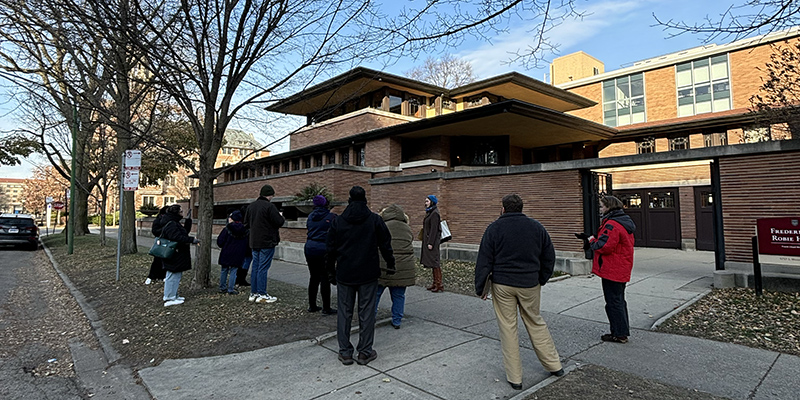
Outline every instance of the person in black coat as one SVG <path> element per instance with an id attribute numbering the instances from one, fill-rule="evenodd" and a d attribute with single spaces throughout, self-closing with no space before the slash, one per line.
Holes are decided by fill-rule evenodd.
<path id="1" fill-rule="evenodd" d="M 309 215 L 306 222 L 307 228 L 307 240 L 304 247 L 304 252 L 310 274 L 308 287 L 309 305 L 308 311 L 313 313 L 321 310 L 324 315 L 332 315 L 337 313 L 336 309 L 331 308 L 330 298 L 331 294 L 330 284 L 326 276 L 325 265 L 326 242 L 327 234 L 332 222 L 337 215 L 329 211 L 327 198 L 321 195 L 317 195 L 313 199 L 314 209 Z M 322 308 L 318 307 L 316 302 L 318 289 L 322 298 Z"/>
<path id="2" fill-rule="evenodd" d="M 237 276 L 237 271 L 243 264 L 245 257 L 249 251 L 248 243 L 249 237 L 249 233 L 246 227 L 242 224 L 243 217 L 240 211 L 235 211 L 230 214 L 227 226 L 222 230 L 217 239 L 217 244 L 221 249 L 218 262 L 221 266 L 221 270 L 219 288 L 220 293 L 227 293 L 231 295 L 240 294 L 235 288 Z"/>
<path id="3" fill-rule="evenodd" d="M 176 204 L 170 206 L 162 218 L 163 225 L 161 237 L 178 243 L 175 254 L 172 258 L 167 259 L 163 259 L 164 269 L 167 271 L 164 283 L 164 294 L 163 298 L 165 307 L 181 304 L 186 300 L 177 294 L 180 281 L 183 272 L 191 269 L 191 261 L 190 244 L 194 244 L 199 243 L 199 240 L 190 236 L 184 226 L 180 225 L 180 221 L 182 218 L 182 211 L 180 205 Z"/>
<path id="4" fill-rule="evenodd" d="M 148 285 L 152 283 L 152 281 L 163 281 L 165 277 L 166 272 L 163 267 L 162 259 L 154 256 L 153 258 L 147 279 L 145 280 L 145 284 Z M 160 210 L 152 224 L 151 232 L 156 237 L 160 237 L 163 226 L 163 223 L 161 219 L 168 209 L 168 206 L 163 206 Z"/>
<path id="5" fill-rule="evenodd" d="M 372 347 L 374 339 L 375 307 L 378 279 L 381 274 L 379 259 L 379 250 L 387 265 L 387 270 L 394 274 L 395 262 L 391 245 L 391 235 L 382 218 L 367 207 L 366 194 L 361 186 L 353 186 L 350 191 L 349 205 L 340 216 L 333 220 L 327 235 L 326 246 L 326 261 L 331 284 L 337 284 L 338 313 L 337 328 L 337 335 L 339 347 L 339 360 L 346 366 L 354 363 L 353 355 L 354 349 L 350 341 L 350 331 L 356 296 L 358 297 L 359 335 L 357 363 L 364 365 L 377 358 L 377 353 Z"/>
<path id="6" fill-rule="evenodd" d="M 236 284 L 241 287 L 249 287 L 252 285 L 246 280 L 252 261 L 252 250 L 249 246 L 249 238 L 248 240 L 248 245 L 246 254 L 242 264 L 239 268 L 237 272 L 236 280 Z M 240 211 L 243 216 L 246 215 L 247 205 L 241 207 L 239 211 Z"/>
<path id="7" fill-rule="evenodd" d="M 267 291 L 267 281 L 268 271 L 271 266 L 276 247 L 280 241 L 279 229 L 284 225 L 285 220 L 271 200 L 276 192 L 269 184 L 262 186 L 259 198 L 248 205 L 245 215 L 245 225 L 250 229 L 250 237 L 249 242 L 252 252 L 251 293 L 248 300 L 260 304 L 277 302 L 277 297 L 269 295 Z"/>

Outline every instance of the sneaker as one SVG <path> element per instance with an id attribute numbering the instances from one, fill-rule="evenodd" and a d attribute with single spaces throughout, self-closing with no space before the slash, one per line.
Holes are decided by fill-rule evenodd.
<path id="1" fill-rule="evenodd" d="M 251 293 L 248 299 L 249 302 L 255 302 L 259 296 L 257 294 L 253 293 Z"/>
<path id="2" fill-rule="evenodd" d="M 607 342 L 623 343 L 623 344 L 628 342 L 628 338 L 624 336 L 619 336 L 621 337 L 614 336 L 611 334 L 605 334 L 601 336 L 601 340 Z"/>
<path id="3" fill-rule="evenodd" d="M 322 308 L 317 306 L 312 306 L 308 308 L 307 311 L 311 313 L 314 313 L 322 310 Z"/>
<path id="4" fill-rule="evenodd" d="M 219 293 L 223 293 L 223 294 L 227 292 L 227 288 L 223 288 L 225 289 L 218 289 Z"/>
<path id="5" fill-rule="evenodd" d="M 400 329 L 400 325 L 391 324 L 393 325 L 391 326 L 395 329 Z"/>
<path id="6" fill-rule="evenodd" d="M 344 356 L 340 354 L 338 356 L 338 360 L 344 365 L 351 365 L 355 362 L 354 361 L 352 356 Z"/>
<path id="7" fill-rule="evenodd" d="M 275 297 L 271 296 L 267 294 L 268 295 L 258 295 L 258 296 L 255 301 L 257 303 L 273 303 L 279 300 Z"/>
<path id="8" fill-rule="evenodd" d="M 327 308 L 329 309 L 324 309 L 322 310 L 322 314 L 327 315 L 337 315 L 337 310 L 332 308 Z"/>
<path id="9" fill-rule="evenodd" d="M 514 390 L 522 390 L 522 384 L 520 383 L 513 383 L 509 381 L 507 381 Z"/>
<path id="10" fill-rule="evenodd" d="M 373 349 L 369 355 L 365 355 L 364 353 L 359 353 L 358 358 L 357 356 L 356 362 L 360 365 L 366 365 L 377 358 L 377 353 L 378 352 Z"/>
<path id="11" fill-rule="evenodd" d="M 561 377 L 565 375 L 565 370 L 564 372 L 563 368 L 556 371 L 550 371 L 550 373 L 552 376 Z"/>
<path id="12" fill-rule="evenodd" d="M 179 305 L 184 303 L 184 300 L 179 299 L 175 299 L 173 300 L 169 300 L 164 302 L 164 307 L 167 307 L 175 305 Z"/>
<path id="13" fill-rule="evenodd" d="M 185 297 L 178 296 L 177 295 L 176 300 L 180 300 L 181 302 L 185 301 Z"/>
<path id="14" fill-rule="evenodd" d="M 150 285 L 152 282 L 153 281 L 149 278 L 147 278 L 144 283 L 146 285 Z"/>

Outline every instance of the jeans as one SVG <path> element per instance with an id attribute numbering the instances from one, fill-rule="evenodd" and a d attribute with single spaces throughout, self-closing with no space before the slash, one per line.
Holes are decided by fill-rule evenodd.
<path id="1" fill-rule="evenodd" d="M 404 313 L 404 307 L 406 287 L 388 287 L 390 293 L 392 304 L 391 310 L 392 314 L 392 325 L 396 326 L 400 326 Z M 386 287 L 379 285 L 378 284 L 377 289 L 375 305 L 376 314 L 377 313 L 379 302 L 382 295 Z"/>
<path id="2" fill-rule="evenodd" d="M 353 286 L 339 283 L 337 287 L 338 314 L 337 318 L 337 336 L 339 347 L 339 354 L 346 357 L 352 357 L 354 349 L 350 341 L 350 332 L 354 308 L 357 295 L 358 299 L 359 339 L 357 347 L 358 353 L 371 354 L 374 341 L 375 315 L 375 301 L 377 289 L 377 281 L 365 284 Z"/>
<path id="3" fill-rule="evenodd" d="M 164 294 L 163 299 L 164 301 L 175 300 L 177 297 L 178 287 L 182 276 L 182 272 L 173 272 L 167 271 L 166 276 L 164 282 Z"/>
<path id="4" fill-rule="evenodd" d="M 627 305 L 625 298 L 625 293 L 626 282 L 617 282 L 605 279 L 602 279 L 602 288 L 606 304 L 605 309 L 610 325 L 611 335 L 618 337 L 626 337 L 630 336 L 629 323 Z"/>
<path id="5" fill-rule="evenodd" d="M 234 292 L 237 274 L 238 266 L 222 266 L 221 269 L 219 288 L 220 291 L 226 291 L 230 293 Z"/>
<path id="6" fill-rule="evenodd" d="M 251 294 L 267 295 L 267 282 L 268 270 L 271 265 L 275 250 L 274 248 L 267 248 L 263 249 L 253 249 L 252 252 L 253 258 L 252 262 L 251 283 Z"/>

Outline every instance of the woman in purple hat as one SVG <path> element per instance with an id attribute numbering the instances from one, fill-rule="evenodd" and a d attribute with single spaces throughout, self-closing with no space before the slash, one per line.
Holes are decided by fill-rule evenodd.
<path id="1" fill-rule="evenodd" d="M 321 195 L 317 195 L 313 199 L 314 209 L 307 218 L 307 241 L 304 248 L 305 255 L 310 274 L 308 289 L 309 301 L 308 312 L 316 312 L 321 310 L 324 315 L 337 315 L 337 310 L 332 308 L 330 303 L 331 291 L 325 268 L 326 239 L 331 223 L 337 215 L 329 211 L 327 198 Z M 318 288 L 322 298 L 322 308 L 317 306 L 317 298 Z"/>
<path id="2" fill-rule="evenodd" d="M 422 242 L 421 251 L 421 264 L 426 268 L 431 268 L 433 273 L 433 283 L 426 288 L 434 293 L 443 292 L 442 273 L 440 266 L 440 252 L 439 248 L 441 241 L 441 219 L 438 208 L 438 198 L 434 195 L 428 195 L 425 199 L 426 215 L 423 222 Z"/>

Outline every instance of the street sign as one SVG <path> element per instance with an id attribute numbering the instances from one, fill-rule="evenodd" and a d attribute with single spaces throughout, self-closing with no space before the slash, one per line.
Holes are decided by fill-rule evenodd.
<path id="1" fill-rule="evenodd" d="M 52 202 L 52 208 L 56 210 L 60 210 L 64 208 L 65 206 L 65 204 L 63 202 L 59 201 L 56 201 Z"/>
<path id="2" fill-rule="evenodd" d="M 46 196 L 46 203 L 48 204 L 53 202 L 54 200 L 52 196 Z"/>
<path id="3" fill-rule="evenodd" d="M 141 150 L 126 150 L 125 153 L 125 169 L 135 169 L 137 170 L 141 168 Z"/>
<path id="4" fill-rule="evenodd" d="M 139 170 L 129 169 L 126 168 L 124 172 L 123 181 L 123 191 L 134 191 L 138 189 L 139 181 Z"/>

